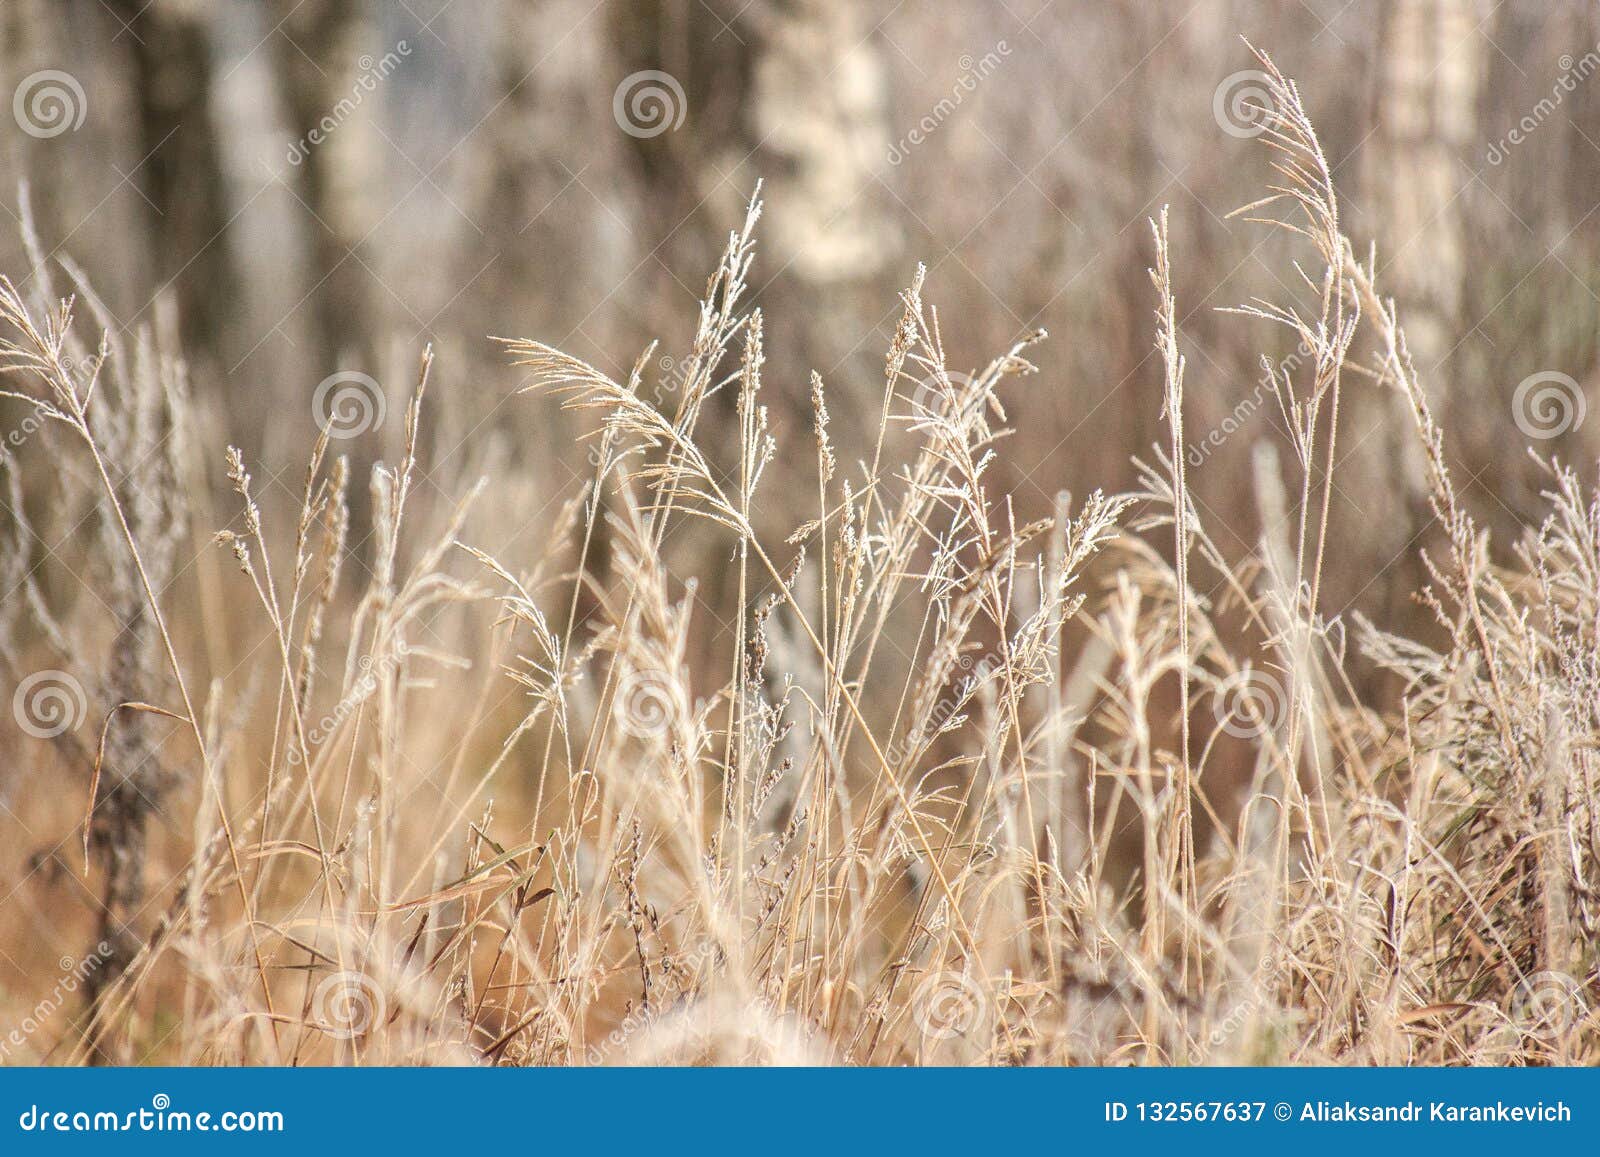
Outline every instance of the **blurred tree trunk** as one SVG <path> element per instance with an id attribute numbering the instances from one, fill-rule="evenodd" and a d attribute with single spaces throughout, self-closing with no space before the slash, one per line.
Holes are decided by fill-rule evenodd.
<path id="1" fill-rule="evenodd" d="M 1446 397 L 1445 384 L 1462 387 L 1446 370 L 1460 338 L 1462 296 L 1467 263 L 1464 188 L 1472 174 L 1462 161 L 1475 142 L 1476 110 L 1484 40 L 1478 29 L 1479 0 L 1392 0 L 1383 10 L 1378 48 L 1376 126 L 1366 146 L 1363 198 L 1368 230 L 1378 237 L 1379 282 L 1396 297 L 1414 363 L 1437 411 L 1477 400 Z M 1329 613 L 1341 612 L 1349 599 L 1375 608 L 1397 625 L 1421 576 L 1409 547 L 1428 519 L 1421 452 L 1408 410 L 1396 390 L 1375 391 L 1347 376 L 1344 412 L 1338 433 L 1338 488 L 1333 540 L 1362 545 L 1362 567 L 1351 569 L 1353 588 L 1336 592 Z"/>
<path id="2" fill-rule="evenodd" d="M 894 282 L 911 271 L 899 267 L 900 234 L 876 179 L 889 157 L 888 78 L 866 6 L 855 0 L 622 0 L 611 6 L 610 34 L 619 66 L 607 85 L 619 134 L 644 177 L 647 273 L 657 282 L 651 300 L 672 306 L 670 315 L 647 319 L 659 334 L 680 332 L 684 298 L 698 296 L 760 180 L 764 204 L 749 297 L 763 306 L 768 379 L 763 392 L 779 438 L 805 438 L 812 422 L 807 371 L 815 368 L 827 379 L 836 445 L 842 459 L 869 452 L 877 426 L 884 336 L 876 323 L 895 307 Z M 729 469 L 735 460 L 734 389 L 720 391 L 704 413 L 705 432 Z M 732 617 L 738 604 L 737 568 L 718 568 L 702 596 L 724 620 Z M 691 555 L 708 551 L 709 527 L 675 535 L 673 548 Z M 706 639 L 706 660 L 723 644 Z M 723 423 L 728 435 L 716 436 L 713 423 Z"/>
<path id="3" fill-rule="evenodd" d="M 783 0 L 751 10 L 753 64 L 742 134 L 725 145 L 703 177 L 708 198 L 727 187 L 719 174 L 727 171 L 741 190 L 753 184 L 752 175 L 762 176 L 769 217 L 765 239 L 772 253 L 767 269 L 792 277 L 804 314 L 813 319 L 808 330 L 794 335 L 807 365 L 828 374 L 855 353 L 863 366 L 878 364 L 882 350 L 867 326 L 893 303 L 894 282 L 911 271 L 898 268 L 903 238 L 878 181 L 892 146 L 887 69 L 862 7 L 856 0 Z M 875 417 L 877 398 L 868 398 L 869 421 Z"/>
<path id="4" fill-rule="evenodd" d="M 886 163 L 890 148 L 886 70 L 857 4 L 847 0 L 782 0 L 767 7 L 750 7 L 753 54 L 742 139 L 724 145 L 722 160 L 764 177 L 771 213 L 770 242 L 801 281 L 819 287 L 866 280 L 878 275 L 898 254 L 898 233 L 876 194 L 876 175 Z M 708 196 L 722 183 L 715 173 L 703 177 Z"/>
<path id="5" fill-rule="evenodd" d="M 291 130 L 302 158 L 285 176 L 301 205 L 310 241 L 311 266 L 305 277 L 317 350 L 313 360 L 322 373 L 344 370 L 379 373 L 369 255 L 364 237 L 360 200 L 369 176 L 364 170 L 359 125 L 340 122 L 330 132 L 325 125 L 354 90 L 364 13 L 363 0 L 275 0 L 278 19 L 273 45 Z"/>
<path id="6" fill-rule="evenodd" d="M 1411 351 L 1426 384 L 1437 391 L 1443 366 L 1456 342 L 1466 264 L 1463 189 L 1471 175 L 1461 162 L 1476 140 L 1478 90 L 1484 67 L 1478 0 L 1391 0 L 1384 13 L 1376 132 L 1368 149 L 1367 197 L 1383 239 L 1380 257 L 1387 281 L 1402 306 Z"/>
<path id="7" fill-rule="evenodd" d="M 474 138 L 473 215 L 484 231 L 484 249 L 492 255 L 486 268 L 476 246 L 458 276 L 471 290 L 464 298 L 463 328 L 475 333 L 533 337 L 579 353 L 622 380 L 630 369 L 628 350 L 640 348 L 650 335 L 628 331 L 617 321 L 637 308 L 629 280 L 648 248 L 622 135 L 613 117 L 611 96 L 617 62 L 604 28 L 590 18 L 590 0 L 504 0 L 498 32 L 489 49 L 494 81 L 488 112 Z M 569 465 L 586 478 L 593 473 L 568 453 L 589 422 L 562 413 L 530 441 L 515 439 L 506 449 L 554 491 L 570 482 Z M 588 572 L 604 584 L 609 575 L 614 495 L 609 485 L 599 489 L 600 516 L 594 522 L 587 560 Z M 468 356 L 486 360 L 481 380 L 493 385 L 465 422 L 476 423 L 504 403 L 503 358 L 500 348 L 478 343 Z M 600 614 L 594 591 L 581 581 L 574 588 L 579 622 Z M 658 389 L 653 363 L 646 389 Z M 671 402 L 658 394 L 652 397 L 670 411 Z M 540 292 L 559 285 L 560 293 Z"/>
<path id="8" fill-rule="evenodd" d="M 474 267 L 461 269 L 462 278 L 473 278 L 471 325 L 480 332 L 523 335 L 531 320 L 526 313 L 529 290 L 542 284 L 562 286 L 537 319 L 540 338 L 559 344 L 579 339 L 585 355 L 602 359 L 623 357 L 611 339 L 620 337 L 595 308 L 621 290 L 644 251 L 638 207 L 628 186 L 627 155 L 611 111 L 611 77 L 616 63 L 602 29 L 587 19 L 591 7 L 587 0 L 504 0 L 498 33 L 488 47 L 495 80 L 489 110 L 474 138 L 476 160 L 473 216 L 481 223 L 493 264 L 481 270 L 482 254 L 473 253 Z M 625 374 L 626 364 L 611 364 L 608 369 Z M 554 42 L 563 45 L 559 53 L 548 52 Z"/>
<path id="9" fill-rule="evenodd" d="M 44 66 L 54 44 L 43 0 L 16 0 L 0 5 L 0 92 L 16 94 L 26 77 Z M 32 185 L 32 200 L 37 222 L 44 236 L 60 236 L 61 198 L 54 192 L 62 177 L 57 163 L 63 150 L 51 150 L 29 133 L 8 131 L 0 136 L 4 151 L 0 156 L 12 181 L 25 180 Z M 14 187 L 3 191 L 7 204 L 17 191 Z"/>
<path id="10" fill-rule="evenodd" d="M 208 34 L 209 4 L 166 0 L 105 0 L 106 8 L 121 25 L 120 40 L 130 54 L 138 155 L 136 171 L 129 173 L 142 194 L 158 281 L 151 277 L 149 289 L 172 287 L 179 306 L 184 347 L 188 355 L 224 359 L 238 285 L 226 237 L 227 198 L 211 104 L 212 56 Z"/>
<path id="11" fill-rule="evenodd" d="M 792 303 L 767 314 L 779 327 L 799 316 L 808 320 L 793 333 L 769 328 L 768 339 L 775 360 L 787 354 L 826 373 L 857 348 L 865 325 L 892 304 L 891 270 L 897 277 L 902 237 L 876 177 L 886 167 L 891 145 L 887 71 L 864 7 L 854 0 L 777 0 L 755 5 L 728 0 L 682 5 L 665 0 L 631 0 L 619 7 L 613 26 L 619 54 L 630 70 L 663 70 L 682 88 L 686 105 L 681 129 L 642 137 L 634 125 L 640 159 L 650 177 L 675 181 L 680 191 L 664 225 L 672 232 L 685 217 L 700 219 L 700 262 L 689 272 L 696 281 L 710 268 L 760 178 L 765 204 L 757 285 L 772 281 Z M 794 400 L 804 406 L 803 373 Z"/>

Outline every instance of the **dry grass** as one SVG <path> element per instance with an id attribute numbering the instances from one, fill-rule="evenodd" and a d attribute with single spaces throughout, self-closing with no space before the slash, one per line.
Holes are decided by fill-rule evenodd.
<path id="1" fill-rule="evenodd" d="M 132 346 L 84 346 L 41 261 L 29 291 L 0 290 L 8 393 L 41 418 L 53 495 L 85 516 L 73 558 L 103 578 L 104 604 L 58 615 L 19 535 L 6 557 L 0 655 L 18 683 L 39 670 L 71 672 L 88 699 L 86 726 L 16 743 L 30 765 L 28 828 L 55 833 L 28 888 L 96 948 L 93 969 L 46 1014 L 19 992 L 10 1059 L 203 1063 L 1572 1063 L 1600 1061 L 1600 717 L 1600 503 L 1552 462 L 1547 516 L 1502 567 L 1459 497 L 1394 307 L 1343 233 L 1327 164 L 1294 88 L 1263 58 L 1273 81 L 1267 145 L 1275 188 L 1247 214 L 1298 239 L 1297 300 L 1247 303 L 1240 326 L 1286 325 L 1309 355 L 1272 379 L 1295 453 L 1255 452 L 1256 500 L 1267 530 L 1248 557 L 1224 557 L 1186 488 L 1183 349 L 1165 218 L 1153 224 L 1155 328 L 1169 441 L 1142 469 L 1139 493 L 1060 500 L 1052 516 L 1028 521 L 987 480 L 1005 439 L 1011 380 L 1034 373 L 1027 340 L 969 377 L 945 366 L 940 316 L 914 277 L 885 363 L 879 423 L 861 460 L 848 462 L 829 423 L 830 384 L 813 377 L 811 437 L 774 438 L 763 396 L 762 315 L 743 306 L 759 211 L 755 205 L 710 282 L 670 412 L 649 400 L 649 351 L 626 382 L 533 340 L 506 342 L 535 406 L 559 403 L 592 419 L 592 469 L 535 552 L 497 553 L 478 512 L 517 493 L 492 479 L 439 513 L 420 438 L 431 357 L 422 357 L 399 463 L 372 468 L 370 518 L 350 514 L 355 473 L 325 433 L 311 454 L 293 527 L 276 525 L 238 452 L 226 456 L 234 508 L 211 510 L 196 406 L 162 329 Z M 1347 390 L 1397 391 L 1408 402 L 1434 517 L 1423 603 L 1437 623 L 1425 643 L 1323 615 L 1340 401 Z M 717 629 L 665 547 L 680 532 L 699 536 L 703 576 L 730 584 L 734 619 Z M 1393 675 L 1386 702 L 1357 695 L 1357 655 Z M 224 521 L 223 551 L 183 568 L 184 546 Z M 773 535 L 771 511 L 805 501 L 813 513 Z M 11 507 L 24 511 L 25 482 L 10 461 Z M 171 614 L 178 590 L 192 590 L 197 613 Z M 247 616 L 254 647 L 226 650 Z M 205 649 L 208 687 L 183 656 Z M 28 957 L 47 992 L 54 960 Z"/>

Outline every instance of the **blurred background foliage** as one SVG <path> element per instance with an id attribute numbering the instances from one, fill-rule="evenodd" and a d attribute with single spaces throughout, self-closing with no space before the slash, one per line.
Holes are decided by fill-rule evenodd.
<path id="1" fill-rule="evenodd" d="M 1255 538 L 1248 447 L 1284 425 L 1258 363 L 1282 336 L 1217 310 L 1259 297 L 1287 298 L 1279 240 L 1228 214 L 1258 196 L 1266 172 L 1250 143 L 1224 128 L 1226 79 L 1253 65 L 1241 32 L 1299 80 L 1340 182 L 1352 237 L 1378 245 L 1380 272 L 1400 298 L 1420 367 L 1447 418 L 1453 461 L 1489 524 L 1507 529 L 1531 511 L 1541 480 L 1509 409 L 1518 382 L 1549 370 L 1595 385 L 1600 89 L 1583 67 L 1600 38 L 1600 6 L 1578 0 L 1127 0 L 1091 4 L 1020 0 L 7 0 L 0 12 L 5 92 L 44 68 L 68 72 L 84 90 L 82 125 L 51 136 L 5 131 L 4 216 L 18 217 L 18 180 L 28 181 L 44 250 L 85 264 L 117 321 L 131 331 L 175 303 L 198 403 L 229 439 L 293 482 L 315 425 L 309 397 L 336 370 L 374 375 L 397 407 L 423 342 L 440 351 L 433 474 L 474 478 L 489 461 L 518 465 L 539 507 L 585 469 L 577 428 L 507 403 L 517 382 L 486 335 L 538 337 L 620 376 L 659 337 L 645 386 L 667 399 L 706 275 L 760 178 L 767 201 L 754 284 L 769 319 L 769 371 L 778 433 L 804 431 L 809 372 L 821 372 L 844 415 L 841 450 L 860 453 L 879 406 L 882 352 L 916 261 L 927 262 L 952 367 L 974 367 L 1034 329 L 1051 333 L 1010 415 L 1019 430 L 1000 469 L 1023 518 L 1048 511 L 1056 491 L 1126 486 L 1131 458 L 1161 438 L 1146 217 L 1170 203 L 1177 293 L 1190 367 L 1187 420 L 1191 442 L 1226 433 L 1189 475 L 1198 499 L 1241 548 Z M 1340 437 L 1345 479 L 1333 517 L 1343 554 L 1329 605 L 1403 605 L 1418 576 L 1388 566 L 1424 524 L 1395 399 L 1371 395 L 1348 407 Z M 665 72 L 682 91 L 675 128 L 626 132 L 617 105 L 629 76 Z M 1541 448 L 1587 462 L 1596 420 Z M 19 229 L 0 236 L 0 269 L 24 273 Z M 388 422 L 367 452 L 394 455 L 402 424 Z"/>

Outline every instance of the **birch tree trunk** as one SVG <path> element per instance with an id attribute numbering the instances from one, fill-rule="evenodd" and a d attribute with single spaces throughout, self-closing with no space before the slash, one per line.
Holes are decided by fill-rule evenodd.
<path id="1" fill-rule="evenodd" d="M 629 68 L 664 70 L 682 88 L 686 107 L 681 130 L 639 139 L 637 150 L 650 178 L 677 182 L 681 190 L 668 227 L 687 217 L 698 218 L 703 252 L 695 269 L 710 267 L 759 178 L 765 204 L 758 285 L 774 278 L 780 293 L 794 292 L 798 299 L 790 310 L 772 309 L 768 316 L 781 324 L 786 312 L 810 318 L 802 332 L 768 331 L 773 350 L 792 348 L 800 359 L 827 373 L 856 343 L 866 297 L 888 291 L 880 280 L 899 264 L 902 238 L 877 176 L 887 168 L 891 145 L 887 71 L 865 7 L 855 0 L 772 0 L 757 5 L 724 0 L 681 6 L 658 0 L 635 0 L 624 6 L 612 25 L 619 54 Z"/>
<path id="2" fill-rule="evenodd" d="M 1472 174 L 1462 161 L 1475 145 L 1476 108 L 1485 41 L 1479 29 L 1479 0 L 1390 0 L 1380 26 L 1374 132 L 1365 145 L 1363 219 L 1356 227 L 1377 235 L 1380 283 L 1396 298 L 1414 363 L 1438 413 L 1461 401 L 1447 395 L 1458 386 L 1448 369 L 1460 337 L 1463 288 L 1467 263 L 1464 189 Z M 1383 607 L 1383 613 L 1408 617 L 1409 596 L 1422 577 L 1409 548 L 1428 520 L 1422 457 L 1408 409 L 1396 391 L 1347 378 L 1338 439 L 1339 497 L 1333 519 L 1334 540 L 1357 544 L 1363 555 L 1356 588 L 1337 592 L 1329 613 L 1341 613 L 1352 600 Z"/>
<path id="3" fill-rule="evenodd" d="M 158 281 L 151 277 L 150 290 L 171 289 L 177 301 L 187 355 L 223 360 L 239 285 L 226 238 L 227 194 L 211 104 L 212 54 L 208 26 L 211 4 L 162 0 L 107 0 L 106 8 L 123 24 L 130 60 L 139 157 L 133 178 L 141 192 Z"/>
<path id="4" fill-rule="evenodd" d="M 1484 64 L 1478 0 L 1389 0 L 1383 24 L 1377 130 L 1368 147 L 1367 199 L 1382 233 L 1380 255 L 1387 281 L 1401 304 L 1412 353 L 1427 385 L 1437 392 L 1442 368 L 1456 342 L 1465 269 L 1463 189 L 1471 175 L 1461 162 L 1476 140 L 1478 91 Z"/>

